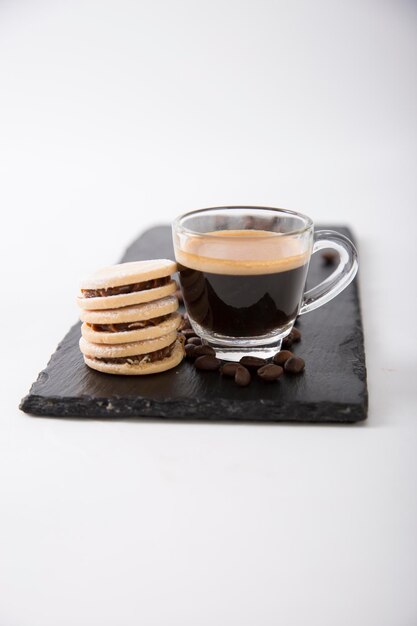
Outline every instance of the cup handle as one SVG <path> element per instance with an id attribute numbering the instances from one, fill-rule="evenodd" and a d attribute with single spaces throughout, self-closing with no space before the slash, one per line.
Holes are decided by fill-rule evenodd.
<path id="1" fill-rule="evenodd" d="M 348 286 L 354 278 L 358 269 L 357 251 L 354 245 L 346 236 L 331 230 L 324 230 L 315 232 L 312 254 L 313 254 L 325 248 L 330 248 L 336 251 L 340 256 L 338 267 L 324 280 L 316 286 L 304 293 L 299 312 L 299 315 L 309 312 L 323 305 L 328 302 L 336 296 Z"/>

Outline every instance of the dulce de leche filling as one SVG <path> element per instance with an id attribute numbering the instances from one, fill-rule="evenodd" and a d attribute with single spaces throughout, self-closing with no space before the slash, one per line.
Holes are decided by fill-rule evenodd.
<path id="1" fill-rule="evenodd" d="M 150 353 L 130 356 L 113 358 L 87 356 L 89 359 L 100 362 L 112 364 L 129 364 L 134 365 L 150 363 L 161 360 L 170 356 L 174 349 L 176 343 L 175 341 L 168 346 Z"/>
<path id="2" fill-rule="evenodd" d="M 143 320 L 125 323 L 105 324 L 99 324 L 87 323 L 88 326 L 93 330 L 97 332 L 123 332 L 155 326 L 165 321 L 171 317 L 169 313 L 168 315 L 161 316 L 147 320 Z"/>
<path id="3" fill-rule="evenodd" d="M 170 283 L 171 279 L 168 275 L 167 277 L 153 279 L 137 283 L 99 289 L 82 289 L 81 292 L 84 298 L 102 297 L 118 295 L 123 295 L 135 292 L 142 291 L 164 286 Z"/>

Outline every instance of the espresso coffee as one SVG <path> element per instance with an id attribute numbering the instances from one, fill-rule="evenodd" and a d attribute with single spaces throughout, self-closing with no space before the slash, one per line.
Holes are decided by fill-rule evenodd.
<path id="1" fill-rule="evenodd" d="M 191 318 L 204 330 L 220 335 L 235 337 L 254 337 L 266 335 L 291 326 L 296 317 L 304 288 L 308 266 L 307 254 L 300 250 L 298 242 L 294 239 L 256 230 L 217 231 L 203 235 L 187 250 L 176 250 L 180 280 L 185 304 Z"/>

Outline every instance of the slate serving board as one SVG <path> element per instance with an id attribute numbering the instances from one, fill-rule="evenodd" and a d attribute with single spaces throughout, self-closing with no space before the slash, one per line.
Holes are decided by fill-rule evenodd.
<path id="1" fill-rule="evenodd" d="M 298 326 L 302 334 L 302 340 L 293 350 L 306 360 L 306 371 L 300 376 L 285 376 L 279 382 L 267 384 L 256 379 L 246 388 L 238 388 L 232 380 L 221 377 L 217 372 L 203 372 L 195 370 L 192 364 L 185 361 L 173 370 L 151 376 L 137 377 L 114 376 L 90 370 L 84 363 L 78 345 L 80 334 L 80 323 L 75 324 L 64 338 L 20 405 L 23 411 L 36 415 L 63 417 L 75 416 L 108 418 L 129 417 L 153 417 L 190 420 L 343 423 L 357 422 L 366 418 L 368 401 L 364 346 L 357 278 L 344 292 L 323 307 L 301 317 Z M 158 226 L 145 232 L 130 245 L 121 261 L 128 261 L 155 258 L 173 258 L 170 226 Z M 312 257 L 307 286 L 316 284 L 331 271 L 323 265 L 319 253 Z M 352 234 L 347 227 L 332 227 L 352 239 Z"/>

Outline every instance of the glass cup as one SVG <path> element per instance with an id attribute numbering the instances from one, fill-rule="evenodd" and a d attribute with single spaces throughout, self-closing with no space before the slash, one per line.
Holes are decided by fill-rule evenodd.
<path id="1" fill-rule="evenodd" d="M 307 216 L 291 211 L 273 208 L 232 206 L 196 210 L 178 217 L 173 224 L 173 242 L 185 307 L 192 327 L 205 343 L 213 347 L 219 359 L 237 361 L 246 354 L 270 359 L 281 347 L 282 339 L 290 333 L 296 318 L 327 303 L 349 285 L 356 274 L 358 266 L 356 249 L 351 241 L 341 234 L 328 230 L 315 232 L 312 220 Z M 305 291 L 305 284 L 311 255 L 324 248 L 330 248 L 338 252 L 339 262 L 332 274 L 312 289 Z"/>

